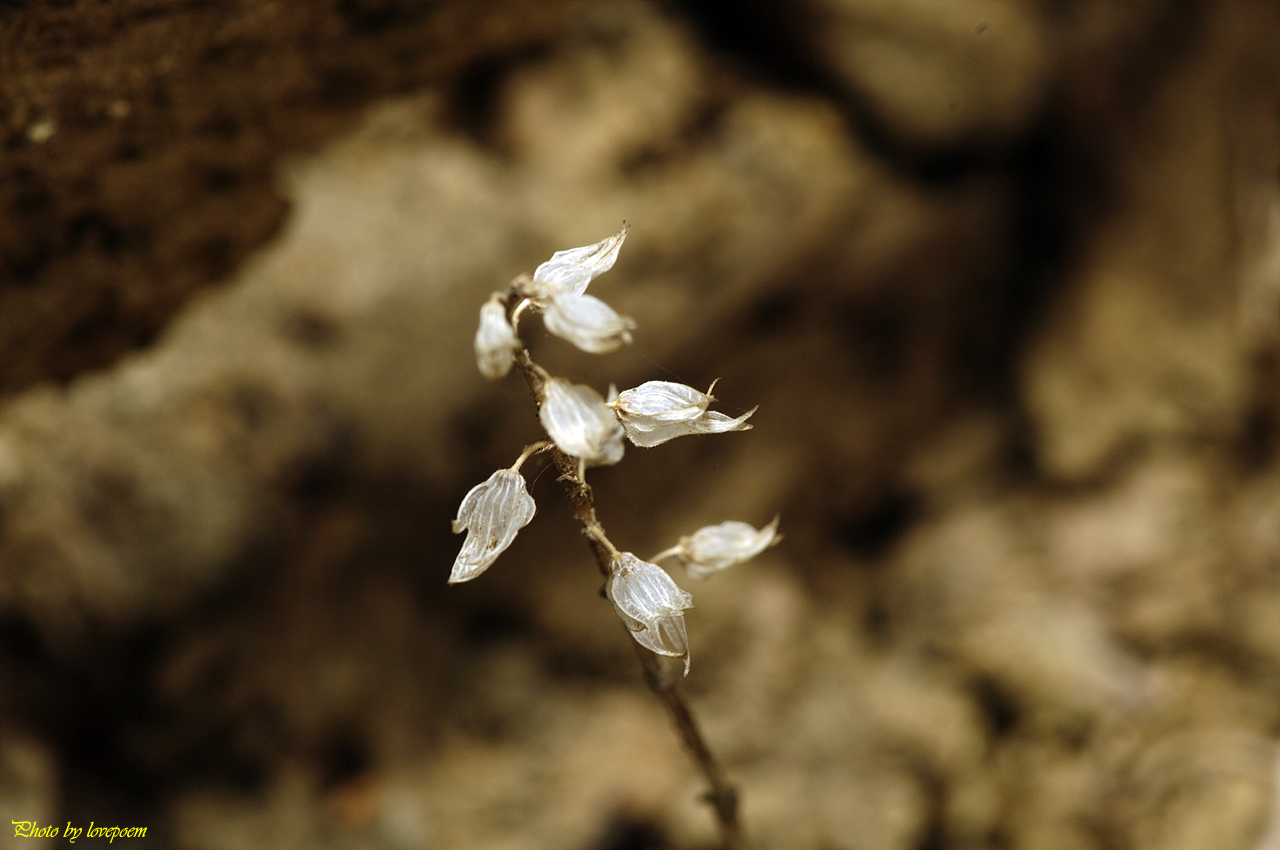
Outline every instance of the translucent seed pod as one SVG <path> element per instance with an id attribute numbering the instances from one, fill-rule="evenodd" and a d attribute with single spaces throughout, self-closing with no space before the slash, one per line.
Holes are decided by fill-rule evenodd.
<path id="1" fill-rule="evenodd" d="M 453 584 L 469 581 L 483 573 L 514 540 L 518 531 L 530 522 L 536 511 L 536 504 L 528 492 L 523 476 L 509 469 L 501 469 L 470 491 L 464 498 L 452 526 L 454 534 L 467 531 L 467 536 L 456 559 L 448 583 Z"/>
<path id="2" fill-rule="evenodd" d="M 666 423 L 687 421 L 700 418 L 714 399 L 710 392 L 704 393 L 684 384 L 665 381 L 648 381 L 639 386 L 621 393 L 612 404 L 623 422 L 637 428 L 651 428 Z"/>
<path id="3" fill-rule="evenodd" d="M 745 522 L 729 521 L 700 529 L 690 536 L 682 537 L 675 551 L 691 578 L 700 579 L 755 557 L 778 540 L 777 533 L 779 518 L 775 517 L 773 521 L 759 531 Z"/>
<path id="4" fill-rule="evenodd" d="M 618 232 L 596 244 L 554 252 L 551 259 L 538 266 L 533 275 L 533 291 L 545 299 L 555 295 L 581 295 L 594 278 L 612 268 L 629 229 L 625 222 Z"/>
<path id="5" fill-rule="evenodd" d="M 611 465 L 621 460 L 624 452 L 624 429 L 598 392 L 588 386 L 573 384 L 564 379 L 552 378 L 544 386 L 539 417 L 548 434 L 561 450 L 592 465 Z"/>
<path id="6" fill-rule="evenodd" d="M 583 351 L 590 353 L 609 353 L 632 341 L 630 331 L 636 324 L 629 318 L 621 316 L 604 302 L 590 295 L 573 295 L 552 296 L 545 309 L 543 318 L 545 326 L 550 333 L 567 340 Z"/>
<path id="7" fill-rule="evenodd" d="M 474 347 L 478 368 L 482 375 L 490 380 L 497 380 L 505 376 L 512 367 L 514 352 L 518 344 L 514 331 L 507 319 L 506 310 L 500 299 L 499 295 L 495 293 L 481 309 L 479 326 L 475 336 Z"/>
<path id="8" fill-rule="evenodd" d="M 685 676 L 689 671 L 690 657 L 683 611 L 693 607 L 692 596 L 679 588 L 667 573 L 659 566 L 643 561 L 631 553 L 622 552 L 613 563 L 606 586 L 606 594 L 636 641 L 642 646 L 658 654 L 685 659 Z"/>

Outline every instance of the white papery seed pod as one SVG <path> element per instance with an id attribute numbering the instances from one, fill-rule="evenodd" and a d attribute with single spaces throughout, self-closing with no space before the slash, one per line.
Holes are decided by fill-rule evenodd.
<path id="1" fill-rule="evenodd" d="M 692 596 L 678 587 L 670 576 L 659 566 L 643 561 L 631 553 L 623 552 L 614 560 L 606 586 L 606 594 L 636 641 L 642 646 L 658 654 L 685 659 L 685 675 L 689 672 L 690 657 L 683 611 L 693 607 Z"/>
<path id="2" fill-rule="evenodd" d="M 543 319 L 545 326 L 549 332 L 571 342 L 579 349 L 589 353 L 608 353 L 631 341 L 630 330 L 635 327 L 634 321 L 617 313 L 604 302 L 590 295 L 578 294 L 552 296 L 545 308 Z"/>
<path id="3" fill-rule="evenodd" d="M 538 266 L 534 273 L 531 297 L 549 298 L 554 295 L 581 295 L 593 278 L 612 268 L 629 229 L 625 222 L 617 233 L 595 244 L 555 252 L 551 259 Z"/>
<path id="4" fill-rule="evenodd" d="M 743 562 L 752 558 L 776 542 L 779 518 L 775 517 L 773 521 L 759 531 L 745 522 L 729 521 L 700 529 L 690 536 L 682 537 L 675 551 L 691 578 L 702 579 L 713 573 Z"/>
<path id="5" fill-rule="evenodd" d="M 523 476 L 510 469 L 501 469 L 470 491 L 464 498 L 452 526 L 454 534 L 467 530 L 467 537 L 456 559 L 448 583 L 453 584 L 471 580 L 483 573 L 514 540 L 518 531 L 530 522 L 536 511 L 536 504 L 528 492 Z"/>
<path id="6" fill-rule="evenodd" d="M 666 423 L 686 421 L 700 418 L 714 399 L 710 393 L 714 386 L 704 393 L 684 384 L 665 381 L 648 381 L 635 388 L 624 391 L 611 404 L 624 424 L 630 423 L 634 428 L 651 428 Z"/>
<path id="7" fill-rule="evenodd" d="M 567 454 L 584 460 L 590 465 L 612 465 L 621 460 L 624 452 L 624 429 L 598 392 L 589 386 L 574 384 L 559 378 L 552 378 L 544 384 L 539 417 L 548 434 L 559 448 Z"/>
<path id="8" fill-rule="evenodd" d="M 501 302 L 499 295 L 495 293 L 487 303 L 481 307 L 479 325 L 474 342 L 475 353 L 479 370 L 483 376 L 490 380 L 497 380 L 503 377 L 510 371 L 513 361 L 514 351 L 518 343 L 515 333 L 507 319 L 505 306 Z"/>

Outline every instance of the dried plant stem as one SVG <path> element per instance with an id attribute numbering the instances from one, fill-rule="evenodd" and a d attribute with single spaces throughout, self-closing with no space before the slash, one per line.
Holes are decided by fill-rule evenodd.
<path id="1" fill-rule="evenodd" d="M 685 747 L 710 787 L 705 797 L 714 810 L 724 850 L 744 850 L 745 845 L 738 816 L 738 798 L 736 790 L 728 781 L 720 764 L 710 749 L 691 709 L 674 678 L 666 673 L 658 656 L 635 643 L 635 648 L 646 684 L 663 705 L 679 733 Z M 583 477 L 581 463 L 558 448 L 550 448 L 562 483 L 602 576 L 607 580 L 613 563 L 619 553 L 607 536 L 596 514 L 592 490 Z M 542 396 L 542 385 L 547 379 L 545 371 L 534 362 L 521 346 L 515 353 L 515 360 L 525 378 L 537 405 Z"/>
<path id="2" fill-rule="evenodd" d="M 738 796 L 735 787 L 729 783 L 719 762 L 711 751 L 689 706 L 674 680 L 665 674 L 658 657 L 637 644 L 635 648 L 647 685 L 663 704 L 681 736 L 683 743 L 710 787 L 704 797 L 714 809 L 724 850 L 744 850 L 745 845 L 738 816 Z"/>

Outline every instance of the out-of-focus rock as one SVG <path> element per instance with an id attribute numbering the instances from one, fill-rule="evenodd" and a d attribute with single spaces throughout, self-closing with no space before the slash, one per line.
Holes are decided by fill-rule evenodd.
<path id="1" fill-rule="evenodd" d="M 1276 766 L 1273 766 L 1272 789 L 1272 803 L 1271 812 L 1264 830 L 1260 839 L 1255 846 L 1254 850 L 1277 850 L 1280 846 L 1280 781 L 1277 781 L 1277 773 Z"/>
<path id="2" fill-rule="evenodd" d="M 53 847 L 63 839 L 52 837 L 32 838 L 19 835 L 19 825 L 25 822 L 33 825 L 23 831 L 29 834 L 34 830 L 44 830 L 55 826 L 60 837 L 64 824 L 55 822 L 59 813 L 58 772 L 53 755 L 45 745 L 6 726 L 0 726 L 0 808 L 5 818 L 4 829 L 0 833 L 0 848 L 7 850 Z"/>
<path id="3" fill-rule="evenodd" d="M 1057 301 L 1023 365 L 1024 397 L 1036 429 L 1038 459 L 1047 473 L 1076 481 L 1103 474 L 1114 463 L 1154 445 L 1204 440 L 1225 441 L 1240 433 L 1252 390 L 1251 341 L 1240 328 L 1241 270 L 1238 248 L 1238 156 L 1253 140 L 1240 138 L 1240 123 L 1252 125 L 1260 90 L 1239 87 L 1239 77 L 1252 73 L 1233 48 L 1256 10 L 1250 4 L 1212 6 L 1205 38 L 1130 119 L 1113 129 L 1116 161 L 1111 167 L 1111 205 L 1101 220 L 1090 223 L 1093 233 L 1067 292 Z"/>
<path id="4" fill-rule="evenodd" d="M 1047 97 L 1054 78 L 1056 55 L 1055 31 L 1046 5 L 1032 0 L 981 0 L 959 4 L 936 0 L 887 3 L 880 0 L 818 0 L 800 13 L 804 36 L 816 50 L 819 61 L 897 137 L 921 147 L 937 148 L 982 142 L 1002 142 L 1025 130 Z"/>
<path id="5" fill-rule="evenodd" d="M 1160 569 L 1196 545 L 1204 529 L 1194 521 L 1208 514 L 1213 505 L 1205 489 L 1205 470 L 1173 459 L 1157 459 L 1133 471 L 1108 492 L 1097 494 L 1074 505 L 1065 505 L 1052 518 L 1049 533 L 1053 570 L 1082 584 L 1118 579 L 1145 568 Z"/>
<path id="6" fill-rule="evenodd" d="M 1133 764 L 1126 778 L 1134 784 L 1130 788 L 1133 819 L 1130 828 L 1134 846 L 1143 850 L 1194 850 L 1210 846 L 1233 850 L 1249 850 L 1254 847 L 1269 812 L 1273 794 L 1273 743 L 1243 730 L 1209 727 L 1168 737 L 1148 749 Z"/>
<path id="7" fill-rule="evenodd" d="M 1022 513 L 983 506 L 956 513 L 944 523 L 912 535 L 903 551 L 903 576 L 909 578 L 912 614 L 929 639 L 1015 702 L 1017 712 L 1049 725 L 1068 725 L 1124 713 L 1138 707 L 1146 697 L 1140 667 L 1108 634 L 1105 623 L 1086 605 L 1056 597 L 1053 582 L 1044 580 L 1035 530 L 1018 528 Z"/>

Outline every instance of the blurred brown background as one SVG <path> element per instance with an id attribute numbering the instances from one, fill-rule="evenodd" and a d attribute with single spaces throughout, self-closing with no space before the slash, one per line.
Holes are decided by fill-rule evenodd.
<path id="1" fill-rule="evenodd" d="M 783 545 L 692 590 L 690 697 L 743 795 L 746 828 L 759 850 L 1273 850 L 1280 674 L 1280 9 L 1270 0 L 871 0 L 604 2 L 48 0 L 0 6 L 0 820 L 149 827 L 143 846 L 186 848 L 540 848 L 624 850 L 715 846 L 697 778 L 648 692 L 552 475 L 528 466 L 540 515 L 480 581 L 445 587 L 459 543 L 448 528 L 461 496 L 540 433 L 518 379 L 488 385 L 475 371 L 470 336 L 486 295 L 551 255 L 633 225 L 617 266 L 591 290 L 639 323 L 634 346 L 603 358 L 579 353 L 528 321 L 526 337 L 541 363 L 600 389 L 660 378 L 716 387 L 725 412 L 760 406 L 751 433 L 680 440 L 591 473 L 601 517 L 618 545 L 646 556 L 706 523 L 782 517 Z"/>

